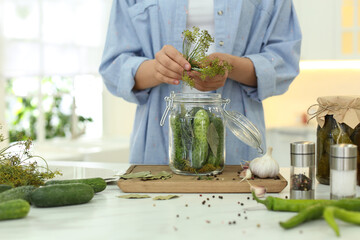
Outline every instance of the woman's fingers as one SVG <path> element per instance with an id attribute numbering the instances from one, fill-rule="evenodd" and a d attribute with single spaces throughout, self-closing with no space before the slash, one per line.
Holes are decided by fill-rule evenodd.
<path id="1" fill-rule="evenodd" d="M 170 45 L 165 45 L 163 48 L 164 53 L 171 59 L 180 66 L 181 70 L 181 72 L 184 70 L 190 71 L 191 67 L 189 63 L 177 49 Z"/>
<path id="2" fill-rule="evenodd" d="M 155 75 L 156 79 L 157 79 L 162 82 L 165 83 L 170 84 L 177 85 L 179 84 L 179 80 L 177 79 L 172 78 L 162 74 L 160 72 L 156 72 Z"/>
<path id="3" fill-rule="evenodd" d="M 194 80 L 195 85 L 194 87 L 199 90 L 202 91 L 212 91 L 224 86 L 228 74 L 226 73 L 224 76 L 218 75 L 212 78 L 208 78 L 203 79 L 200 77 L 200 73 L 193 71 L 191 71 L 190 75 Z"/>
<path id="4" fill-rule="evenodd" d="M 181 74 L 178 72 L 173 71 L 161 64 L 157 64 L 155 67 L 156 71 L 160 73 L 165 76 L 170 77 L 168 78 L 179 79 L 177 80 L 181 79 L 182 75 L 182 71 Z"/>
<path id="5" fill-rule="evenodd" d="M 173 47 L 169 45 L 165 45 L 155 56 L 155 59 L 157 63 L 155 67 L 156 67 L 156 71 L 160 73 L 162 75 L 167 78 L 177 79 L 181 79 L 184 69 L 189 69 L 191 68 L 190 64 L 186 61 L 180 52 L 178 51 Z"/>
<path id="6" fill-rule="evenodd" d="M 159 81 L 170 84 L 175 84 L 175 85 L 179 84 L 179 81 L 182 77 L 183 72 L 185 68 L 191 68 L 189 63 L 183 58 L 182 54 L 173 47 L 169 45 L 165 45 L 160 51 L 155 54 L 155 76 Z"/>

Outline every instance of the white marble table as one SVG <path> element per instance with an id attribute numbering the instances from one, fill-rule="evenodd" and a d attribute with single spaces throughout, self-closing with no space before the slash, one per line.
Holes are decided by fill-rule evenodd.
<path id="1" fill-rule="evenodd" d="M 95 239 L 105 240 L 110 239 L 206 239 L 286 239 L 359 239 L 360 227 L 338 221 L 342 238 L 337 237 L 323 219 L 304 224 L 291 230 L 283 230 L 278 223 L 291 217 L 296 213 L 274 212 L 266 210 L 264 206 L 258 204 L 247 194 L 194 194 L 180 194 L 180 198 L 163 201 L 155 201 L 151 199 L 121 199 L 116 197 L 123 194 L 116 184 L 108 185 L 106 190 L 95 195 L 93 199 L 87 204 L 52 208 L 40 208 L 32 207 L 27 218 L 0 222 L 0 240 L 15 240 L 19 239 L 34 240 L 50 239 L 55 240 L 59 239 L 63 240 L 82 239 L 90 240 Z M 92 177 L 96 176 L 109 177 L 117 173 L 123 173 L 129 166 L 128 164 L 72 162 L 51 162 L 51 167 L 61 169 L 64 173 L 64 178 L 75 177 Z M 317 198 L 329 198 L 329 186 L 318 185 L 316 191 Z M 279 194 L 271 194 L 282 197 L 289 196 L 289 188 L 287 187 Z M 288 178 L 289 169 L 281 169 L 284 178 Z M 149 194 L 153 196 L 164 195 L 166 194 Z M 360 197 L 359 186 L 357 192 Z M 205 199 L 206 203 L 202 204 Z"/>

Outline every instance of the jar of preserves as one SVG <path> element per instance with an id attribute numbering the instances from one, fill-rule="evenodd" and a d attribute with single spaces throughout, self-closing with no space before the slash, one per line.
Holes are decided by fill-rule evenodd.
<path id="1" fill-rule="evenodd" d="M 313 114 L 316 116 L 318 124 L 317 131 L 316 162 L 316 177 L 319 183 L 329 185 L 330 181 L 330 149 L 333 144 L 356 144 L 359 152 L 360 148 L 360 96 L 333 96 L 331 97 L 322 97 L 318 98 L 318 110 Z M 360 171 L 357 174 L 357 180 L 359 186 L 360 184 Z M 357 162 L 358 169 L 360 166 L 360 158 L 358 153 Z"/>
<path id="2" fill-rule="evenodd" d="M 239 113 L 226 111 L 225 106 L 231 101 L 228 99 L 223 99 L 219 93 L 177 93 L 171 92 L 170 96 L 165 98 L 167 106 L 160 123 L 163 127 L 168 114 L 169 116 L 169 167 L 174 173 L 186 175 L 198 175 L 217 174 L 223 171 L 225 164 L 225 128 L 226 126 L 241 140 L 247 144 L 262 151 L 260 147 L 261 143 L 261 135 L 257 128 L 244 116 Z"/>

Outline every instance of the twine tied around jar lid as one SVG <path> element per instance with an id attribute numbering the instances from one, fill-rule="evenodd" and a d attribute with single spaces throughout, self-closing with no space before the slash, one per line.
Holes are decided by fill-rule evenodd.
<path id="1" fill-rule="evenodd" d="M 318 123 L 320 127 L 323 127 L 325 122 L 325 115 L 333 115 L 333 118 L 339 123 L 344 123 L 350 127 L 354 129 L 360 122 L 360 96 L 327 96 L 325 97 L 319 97 L 317 100 L 318 104 L 314 104 L 309 107 L 307 111 L 308 115 L 312 117 L 308 121 L 316 117 Z M 315 112 L 311 112 L 311 108 L 318 107 Z"/>

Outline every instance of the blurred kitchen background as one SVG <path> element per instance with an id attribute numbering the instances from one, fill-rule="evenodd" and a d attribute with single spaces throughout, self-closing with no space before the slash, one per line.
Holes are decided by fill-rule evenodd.
<path id="1" fill-rule="evenodd" d="M 49 160 L 128 162 L 129 141 L 136 106 L 109 94 L 105 88 L 99 75 L 98 70 L 107 29 L 108 19 L 112 0 L 0 0 L 0 120 L 2 133 L 6 135 L 11 142 L 23 135 L 35 138 L 34 151 Z M 290 156 L 290 142 L 301 140 L 315 141 L 317 124 L 315 118 L 308 123 L 307 110 L 319 96 L 336 95 L 360 95 L 360 0 L 294 0 L 303 35 L 302 54 L 299 75 L 284 95 L 272 97 L 264 101 L 265 117 L 267 128 L 267 144 L 274 147 L 273 156 L 283 166 L 289 166 Z"/>

